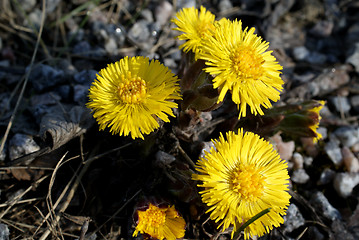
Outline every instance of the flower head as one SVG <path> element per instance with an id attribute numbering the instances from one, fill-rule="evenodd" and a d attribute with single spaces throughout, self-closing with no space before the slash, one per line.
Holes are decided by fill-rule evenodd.
<path id="1" fill-rule="evenodd" d="M 191 8 L 185 8 L 180 11 L 176 14 L 176 18 L 172 19 L 172 22 L 176 24 L 178 27 L 173 29 L 184 33 L 180 35 L 179 34 L 178 39 L 182 40 L 186 40 L 186 42 L 180 46 L 186 52 L 191 51 L 197 54 L 200 50 L 200 47 L 204 39 L 207 39 L 208 37 L 215 28 L 214 25 L 215 19 L 215 15 L 208 11 L 202 5 L 199 11 L 193 7 Z"/>
<path id="2" fill-rule="evenodd" d="M 153 238 L 161 240 L 165 238 L 168 240 L 173 240 L 184 237 L 186 224 L 183 218 L 179 215 L 174 206 L 168 206 L 160 208 L 150 203 L 147 209 L 143 211 L 137 209 L 137 215 L 138 219 L 136 228 L 132 236 L 137 236 L 138 232 L 142 234 L 147 234 Z"/>
<path id="3" fill-rule="evenodd" d="M 320 111 L 323 107 L 325 105 L 325 101 L 321 100 L 322 101 L 318 101 L 316 106 L 308 111 L 311 113 L 313 122 L 312 123 L 309 127 L 314 133 L 317 136 L 313 138 L 313 142 L 315 143 L 322 138 L 322 136 L 321 134 L 317 132 L 317 130 L 319 126 L 320 120 L 321 120 Z"/>
<path id="4" fill-rule="evenodd" d="M 89 90 L 89 96 L 90 100 L 86 105 L 93 110 L 94 115 L 100 126 L 100 131 L 110 126 L 110 130 L 113 134 L 128 135 L 131 133 L 131 138 L 143 138 L 143 134 L 148 134 L 159 127 L 158 118 L 166 122 L 170 122 L 167 115 L 173 116 L 172 108 L 177 107 L 177 104 L 171 100 L 177 99 L 181 99 L 179 92 L 178 79 L 171 71 L 156 60 L 149 61 L 149 59 L 144 57 L 139 56 L 130 58 L 126 57 L 117 62 L 110 64 L 105 68 L 100 71 Z"/>
<path id="5" fill-rule="evenodd" d="M 228 90 L 232 93 L 232 101 L 241 107 L 239 117 L 246 116 L 246 108 L 248 104 L 252 113 L 263 115 L 262 106 L 266 108 L 272 107 L 270 100 L 275 101 L 279 100 L 283 82 L 279 75 L 282 68 L 276 61 L 275 57 L 271 55 L 272 51 L 266 51 L 269 45 L 254 33 L 254 28 L 242 30 L 242 25 L 241 21 L 231 21 L 224 18 L 217 22 L 215 30 L 212 36 L 209 36 L 207 40 L 202 43 L 202 50 L 199 54 L 199 58 L 207 61 L 205 71 L 215 76 L 213 83 L 213 88 L 219 88 L 220 92 L 218 102 L 222 101 Z"/>
<path id="6" fill-rule="evenodd" d="M 260 236 L 283 223 L 283 216 L 289 204 L 290 196 L 288 192 L 289 177 L 286 162 L 280 159 L 278 153 L 273 150 L 272 145 L 255 134 L 250 132 L 243 133 L 243 129 L 240 129 L 238 134 L 231 132 L 227 132 L 227 140 L 226 141 L 221 133 L 219 140 L 213 140 L 215 146 L 201 158 L 196 165 L 196 170 L 200 173 L 192 175 L 194 180 L 198 180 L 203 183 L 197 185 L 204 188 L 200 193 L 202 197 L 202 201 L 208 205 L 211 219 L 220 222 L 219 227 L 223 225 L 223 231 L 232 224 L 234 228 L 231 236 L 241 225 L 254 216 L 264 210 L 270 208 L 270 212 L 260 218 L 249 225 L 244 231 L 245 238 L 256 235 Z"/>

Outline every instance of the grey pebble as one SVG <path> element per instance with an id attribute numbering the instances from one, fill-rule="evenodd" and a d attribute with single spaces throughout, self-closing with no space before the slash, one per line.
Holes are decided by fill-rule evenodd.
<path id="1" fill-rule="evenodd" d="M 311 196 L 310 201 L 310 202 L 316 210 L 317 210 L 321 213 L 328 219 L 332 221 L 336 220 L 336 219 L 340 220 L 341 219 L 341 215 L 339 211 L 330 204 L 328 200 L 322 192 L 317 191 Z"/>
<path id="2" fill-rule="evenodd" d="M 9 230 L 8 226 L 6 224 L 0 223 L 0 240 L 9 240 L 10 231 Z"/>
<path id="3" fill-rule="evenodd" d="M 325 168 L 320 175 L 319 180 L 317 182 L 318 185 L 324 185 L 328 184 L 332 181 L 333 181 L 334 178 L 336 173 L 335 172 L 335 171 L 329 168 Z"/>
<path id="4" fill-rule="evenodd" d="M 300 61 L 304 61 L 308 57 L 310 53 L 308 49 L 304 46 L 300 46 L 298 47 L 294 47 L 292 51 L 293 56 L 295 60 Z"/>
<path id="5" fill-rule="evenodd" d="M 84 70 L 74 75 L 74 81 L 79 84 L 84 84 L 90 86 L 90 85 L 96 78 L 96 74 L 98 74 L 99 73 L 95 70 L 89 69 L 91 70 Z"/>
<path id="6" fill-rule="evenodd" d="M 304 225 L 305 223 L 304 219 L 298 208 L 294 203 L 290 204 L 288 208 L 285 216 L 283 216 L 284 220 L 284 232 L 289 232 L 289 233 L 298 228 Z"/>
<path id="7" fill-rule="evenodd" d="M 359 173 L 337 173 L 334 179 L 333 185 L 338 194 L 342 197 L 345 198 L 351 195 L 352 191 L 355 186 L 359 184 Z"/>
<path id="8" fill-rule="evenodd" d="M 293 171 L 291 178 L 292 181 L 299 184 L 304 184 L 308 182 L 310 178 L 309 176 L 304 169 L 297 169 Z"/>
<path id="9" fill-rule="evenodd" d="M 303 168 L 304 160 L 303 156 L 299 153 L 298 152 L 294 152 L 292 158 L 293 159 L 291 159 L 294 164 L 293 168 L 296 169 L 301 169 Z"/>
<path id="10" fill-rule="evenodd" d="M 350 99 L 351 106 L 356 113 L 359 113 L 359 95 L 353 95 L 355 96 L 351 96 Z"/>
<path id="11" fill-rule="evenodd" d="M 354 127 L 350 126 L 348 127 L 341 127 L 337 129 L 333 132 L 334 136 L 338 139 L 343 146 L 351 148 L 350 147 L 359 142 L 359 129 L 358 127 Z"/>
<path id="12" fill-rule="evenodd" d="M 51 87 L 55 86 L 64 81 L 64 78 L 65 74 L 63 70 L 57 69 L 51 66 L 43 64 L 38 64 L 33 67 L 31 72 L 29 76 L 29 80 L 32 84 L 35 90 L 39 92 L 46 90 Z M 27 67 L 27 71 L 29 70 Z"/>
<path id="13" fill-rule="evenodd" d="M 233 8 L 233 5 L 231 1 L 227 0 L 220 0 L 220 2 L 218 4 L 218 8 L 220 12 L 225 11 L 229 9 Z"/>
<path id="14" fill-rule="evenodd" d="M 346 62 L 352 64 L 355 68 L 356 72 L 359 73 L 359 42 L 357 42 L 350 50 L 348 54 L 346 55 L 348 56 L 346 60 Z"/>
<path id="15" fill-rule="evenodd" d="M 142 43 L 148 41 L 150 37 L 150 32 L 148 27 L 149 23 L 148 21 L 144 20 L 139 20 L 132 26 L 128 33 L 128 35 L 133 41 Z"/>
<path id="16" fill-rule="evenodd" d="M 40 148 L 30 135 L 28 135 L 17 133 L 11 139 L 9 143 L 9 154 L 10 160 L 13 160 L 18 158 L 24 155 L 40 150 Z"/>
<path id="17" fill-rule="evenodd" d="M 336 111 L 336 112 L 340 113 L 342 112 L 346 114 L 350 111 L 351 107 L 351 106 L 347 97 L 339 96 L 334 96 L 329 98 L 330 103 L 333 105 Z"/>
<path id="18" fill-rule="evenodd" d="M 162 26 L 168 23 L 169 23 L 172 13 L 173 7 L 171 3 L 167 1 L 161 1 L 161 3 L 156 7 L 155 12 L 155 16 L 156 22 L 157 22 Z"/>
<path id="19" fill-rule="evenodd" d="M 343 161 L 340 147 L 339 146 L 335 141 L 329 140 L 331 141 L 327 142 L 324 148 L 325 153 L 326 153 L 329 158 L 334 164 L 335 166 L 339 166 L 341 165 Z"/>
<path id="20" fill-rule="evenodd" d="M 19 5 L 20 5 L 25 12 L 29 12 L 30 11 L 34 8 L 36 4 L 36 0 L 18 0 Z"/>
<path id="21" fill-rule="evenodd" d="M 83 105 L 87 103 L 88 101 L 88 96 L 87 98 L 89 91 L 89 87 L 84 85 L 79 84 L 75 84 L 77 85 L 74 85 L 74 95 L 73 97 L 75 102 L 79 104 L 79 105 Z"/>

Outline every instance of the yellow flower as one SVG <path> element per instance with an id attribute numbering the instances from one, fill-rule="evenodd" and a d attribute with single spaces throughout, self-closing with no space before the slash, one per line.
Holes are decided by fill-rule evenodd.
<path id="1" fill-rule="evenodd" d="M 176 108 L 177 104 L 171 100 L 177 99 L 181 99 L 179 92 L 178 79 L 171 71 L 156 60 L 149 61 L 149 59 L 144 57 L 139 56 L 130 58 L 126 57 L 117 62 L 110 64 L 105 68 L 100 71 L 89 90 L 89 101 L 87 105 L 94 113 L 94 118 L 98 121 L 101 131 L 110 126 L 110 133 L 127 136 L 131 133 L 131 138 L 144 138 L 142 134 L 148 134 L 160 127 L 157 118 L 169 123 L 168 115 L 173 116 L 172 108 Z"/>
<path id="2" fill-rule="evenodd" d="M 191 8 L 185 8 L 180 11 L 176 14 L 176 18 L 172 19 L 172 22 L 176 24 L 178 27 L 173 29 L 184 33 L 180 35 L 178 37 L 179 40 L 186 40 L 186 42 L 180 46 L 185 52 L 191 51 L 197 54 L 200 50 L 200 47 L 204 39 L 207 39 L 208 37 L 215 28 L 214 25 L 215 19 L 215 15 L 208 11 L 202 5 L 199 11 L 193 7 Z"/>
<path id="3" fill-rule="evenodd" d="M 289 204 L 290 196 L 288 192 L 289 177 L 287 169 L 287 163 L 281 159 L 270 143 L 260 138 L 260 136 L 250 132 L 243 133 L 243 129 L 239 129 L 239 133 L 228 132 L 226 141 L 221 133 L 219 140 L 213 140 L 215 146 L 201 158 L 196 165 L 196 169 L 199 173 L 192 176 L 193 180 L 198 180 L 203 183 L 197 185 L 205 189 L 200 192 L 203 202 L 207 204 L 209 208 L 206 212 L 211 212 L 210 218 L 216 222 L 220 222 L 218 228 L 223 225 L 223 231 L 231 225 L 234 227 L 232 234 L 243 224 L 257 214 L 266 209 L 270 208 L 270 212 L 261 217 L 249 225 L 244 231 L 244 235 L 245 239 L 256 235 L 261 236 L 270 231 L 273 227 L 278 227 L 283 221 L 283 216 Z"/>
<path id="4" fill-rule="evenodd" d="M 317 132 L 321 118 L 320 113 L 319 113 L 321 109 L 322 109 L 325 104 L 325 101 L 321 100 L 322 101 L 318 101 L 319 106 L 315 107 L 314 108 L 309 110 L 309 112 L 313 113 L 314 116 L 311 118 L 315 118 L 313 120 L 314 123 L 308 127 L 311 129 L 315 134 L 317 136 L 313 138 L 313 142 L 315 143 L 322 138 L 322 136 L 321 134 Z"/>
<path id="5" fill-rule="evenodd" d="M 185 233 L 185 226 L 186 224 L 183 218 L 179 215 L 174 206 L 169 207 L 160 208 L 150 203 L 148 209 L 144 211 L 137 210 L 138 218 L 137 225 L 135 230 L 133 234 L 134 237 L 138 235 L 138 231 L 142 234 L 148 234 L 153 238 L 161 240 L 165 238 L 168 240 L 173 240 L 184 237 Z"/>
<path id="6" fill-rule="evenodd" d="M 283 82 L 279 75 L 282 68 L 276 61 L 275 57 L 271 55 L 272 51 L 266 51 L 270 43 L 264 41 L 254 33 L 254 28 L 242 30 L 242 25 L 241 21 L 231 21 L 226 19 L 222 19 L 216 23 L 216 29 L 213 36 L 209 36 L 207 40 L 202 43 L 201 51 L 199 54 L 199 58 L 207 61 L 205 71 L 215 76 L 213 83 L 213 88 L 219 88 L 220 92 L 218 102 L 223 101 L 224 97 L 228 90 L 232 93 L 232 101 L 241 107 L 239 117 L 246 116 L 246 108 L 248 104 L 252 113 L 263 115 L 261 107 L 270 108 L 271 104 L 270 100 L 275 101 L 279 101 Z"/>

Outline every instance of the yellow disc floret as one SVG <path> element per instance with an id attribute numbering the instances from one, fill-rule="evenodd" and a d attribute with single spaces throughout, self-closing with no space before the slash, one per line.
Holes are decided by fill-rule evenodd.
<path id="1" fill-rule="evenodd" d="M 128 72 L 126 77 L 125 73 L 121 75 L 121 80 L 123 81 L 119 84 L 118 91 L 121 100 L 126 103 L 138 103 L 143 101 L 146 97 L 147 90 L 146 83 L 144 80 L 137 76 L 131 76 L 131 72 Z"/>
<path id="2" fill-rule="evenodd" d="M 246 166 L 239 166 L 237 170 L 233 171 L 230 180 L 230 184 L 233 191 L 238 193 L 240 197 L 244 200 L 249 201 L 256 201 L 261 195 L 262 197 L 265 182 L 265 178 L 260 172 L 261 168 L 258 168 L 253 164 Z"/>

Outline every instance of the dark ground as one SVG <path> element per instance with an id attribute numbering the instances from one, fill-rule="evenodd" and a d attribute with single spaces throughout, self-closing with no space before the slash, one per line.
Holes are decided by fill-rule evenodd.
<path id="1" fill-rule="evenodd" d="M 204 113 L 195 121 L 193 129 L 181 129 L 177 119 L 173 119 L 143 141 L 112 135 L 106 130 L 101 132 L 84 105 L 87 101 L 87 91 L 97 72 L 108 64 L 127 56 L 142 55 L 158 59 L 177 74 L 181 58 L 181 52 L 169 19 L 181 8 L 193 6 L 195 0 L 159 1 L 94 1 L 76 0 L 62 1 L 52 0 L 47 2 L 44 25 L 41 29 L 42 5 L 33 0 L 1 0 L 0 16 L 0 131 L 4 145 L 0 157 L 0 239 L 77 239 L 86 232 L 86 239 L 131 239 L 134 228 L 132 216 L 136 204 L 142 196 L 158 195 L 170 200 L 182 214 L 187 223 L 185 239 L 230 239 L 229 233 L 220 234 L 198 201 L 197 195 L 188 176 L 205 143 L 218 136 L 218 132 L 231 124 L 231 119 L 225 119 L 225 109 Z M 241 1 L 217 0 L 211 1 L 197 1 L 197 6 L 202 4 L 219 18 L 241 19 L 244 26 L 256 27 L 258 33 L 267 41 L 284 70 L 282 76 L 285 82 L 281 103 L 290 103 L 313 99 L 326 101 L 319 130 L 324 138 L 316 145 L 308 144 L 308 139 L 272 138 L 284 159 L 288 160 L 291 179 L 291 203 L 283 226 L 267 235 L 262 239 L 359 239 L 359 160 L 359 131 L 358 124 L 359 102 L 359 2 L 341 0 L 245 0 Z M 37 50 L 37 38 L 42 30 L 41 36 Z M 88 223 L 88 229 L 80 229 Z"/>

